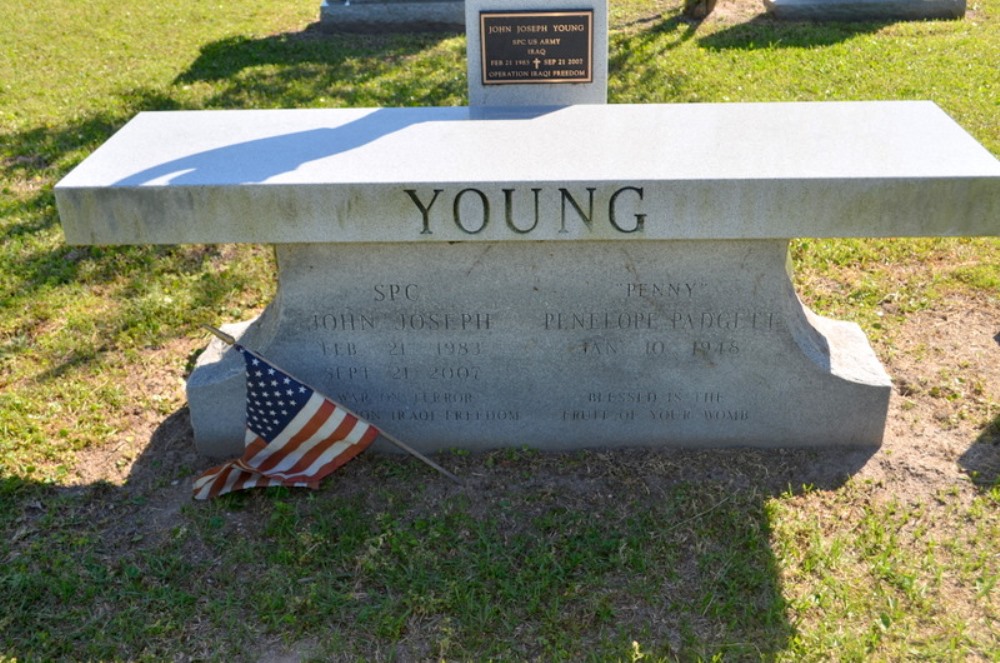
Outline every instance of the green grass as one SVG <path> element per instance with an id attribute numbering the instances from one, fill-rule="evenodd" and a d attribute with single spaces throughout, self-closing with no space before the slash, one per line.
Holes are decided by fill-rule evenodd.
<path id="1" fill-rule="evenodd" d="M 317 17 L 318 1 L 264 1 L 243 5 L 121 0 L 46 5 L 0 0 L 0 534 L 0 660 L 255 660 L 287 654 L 351 660 L 1000 660 L 1000 485 L 991 467 L 930 494 L 906 494 L 897 486 L 855 479 L 803 490 L 796 482 L 812 461 L 756 454 L 719 454 L 720 470 L 692 456 L 573 454 L 553 457 L 525 452 L 449 456 L 446 463 L 472 478 L 470 489 L 449 489 L 409 461 L 365 455 L 316 495 L 274 490 L 175 508 L 198 462 L 185 443 L 182 380 L 204 338 L 198 325 L 249 318 L 273 296 L 274 261 L 266 247 L 66 247 L 51 194 L 54 183 L 136 113 L 152 109 L 446 105 L 465 103 L 464 37 L 460 35 L 323 36 L 305 28 Z M 965 21 L 873 24 L 685 23 L 676 4 L 646 0 L 611 2 L 610 101 L 618 103 L 887 99 L 932 99 L 994 153 L 1000 152 L 1000 0 L 979 1 Z M 883 356 L 895 353 L 904 321 L 957 298 L 994 302 L 1000 291 L 997 238 L 820 241 L 806 238 L 793 243 L 799 292 L 819 312 L 860 323 Z M 907 398 L 950 404 L 934 430 L 971 429 L 970 450 L 993 448 L 1000 433 L 1000 396 L 958 369 L 906 384 Z M 80 477 L 84 463 L 103 456 L 129 480 L 121 486 Z M 703 468 L 690 481 L 686 462 Z"/>

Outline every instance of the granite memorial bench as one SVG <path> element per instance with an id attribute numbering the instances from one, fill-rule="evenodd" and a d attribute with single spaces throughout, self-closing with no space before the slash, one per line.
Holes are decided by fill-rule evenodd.
<path id="1" fill-rule="evenodd" d="M 891 383 L 858 325 L 817 316 L 800 302 L 789 279 L 789 238 L 997 235 L 1000 228 L 1000 163 L 932 102 L 802 103 L 147 112 L 140 114 L 56 185 L 58 207 L 69 244 L 262 243 L 277 247 L 278 293 L 258 319 L 228 326 L 230 333 L 375 423 L 422 450 L 527 446 L 554 449 L 600 446 L 878 446 L 882 438 Z M 242 361 L 216 341 L 201 355 L 187 385 L 197 447 L 208 455 L 230 455 L 243 450 L 244 385 Z"/>

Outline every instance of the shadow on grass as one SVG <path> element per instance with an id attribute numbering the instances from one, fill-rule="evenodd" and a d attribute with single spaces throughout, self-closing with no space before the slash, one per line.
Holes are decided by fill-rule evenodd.
<path id="1" fill-rule="evenodd" d="M 313 25 L 298 33 L 286 33 L 259 38 L 242 36 L 229 37 L 203 46 L 197 59 L 175 79 L 175 84 L 211 83 L 218 88 L 206 102 L 206 107 L 290 107 L 308 105 L 363 106 L 450 105 L 464 99 L 466 92 L 464 74 L 464 43 L 454 35 L 435 33 L 365 35 L 326 34 Z M 407 63 L 426 70 L 423 76 L 415 76 L 404 66 L 400 72 L 400 65 Z"/>
<path id="2" fill-rule="evenodd" d="M 764 48 L 809 48 L 829 46 L 847 41 L 861 35 L 875 33 L 896 21 L 841 22 L 837 21 L 809 22 L 797 22 L 781 21 L 765 16 L 758 16 L 751 20 L 699 38 L 698 44 L 710 50 L 750 50 Z"/>
<path id="3" fill-rule="evenodd" d="M 147 110 L 177 110 L 182 106 L 170 97 L 160 92 L 146 89 L 133 89 L 120 96 L 128 109 L 120 113 L 102 112 L 79 118 L 59 126 L 43 125 L 4 135 L 2 149 L 4 179 L 12 182 L 44 180 L 47 184 L 29 196 L 12 196 L 0 204 L 1 218 L 11 218 L 19 220 L 3 227 L 4 236 L 8 240 L 36 234 L 58 225 L 58 220 L 52 186 L 87 155 L 95 150 L 136 113 Z"/>
<path id="4" fill-rule="evenodd" d="M 981 488 L 990 489 L 1000 485 L 1000 415 L 996 415 L 993 420 L 986 424 L 974 443 L 965 451 L 959 459 L 959 465 L 969 476 L 975 484 Z M 1000 347 L 1000 332 L 992 338 Z"/>
<path id="5" fill-rule="evenodd" d="M 7 202 L 3 208 L 3 218 L 14 220 L 3 228 L 5 241 L 0 253 L 0 270 L 4 274 L 0 299 L 11 311 L 25 311 L 21 318 L 12 317 L 12 323 L 19 332 L 0 341 L 0 359 L 25 351 L 25 338 L 31 338 L 31 345 L 64 341 L 34 337 L 54 321 L 56 334 L 65 327 L 76 337 L 70 352 L 60 355 L 59 364 L 34 376 L 35 381 L 55 380 L 69 370 L 90 363 L 105 351 L 125 345 L 156 345 L 184 333 L 200 311 L 218 311 L 236 293 L 251 287 L 257 270 L 226 269 L 226 262 L 234 252 L 231 246 L 67 246 L 62 241 L 52 189 L 47 188 L 35 194 Z M 95 120 L 85 126 L 78 125 L 64 129 L 62 138 L 50 134 L 49 139 L 57 142 L 78 129 L 84 134 L 95 124 L 111 128 L 111 122 Z M 168 309 L 173 297 L 183 300 L 188 307 L 181 316 Z M 91 306 L 76 303 L 90 299 Z"/>
<path id="6" fill-rule="evenodd" d="M 437 66 L 443 61 L 457 61 L 465 46 L 457 42 L 441 49 L 442 35 L 326 36 L 311 28 L 301 33 L 259 38 L 236 37 L 206 45 L 191 67 L 177 77 L 176 86 L 195 84 L 209 86 L 196 106 L 227 108 L 316 105 L 326 94 L 327 105 L 349 105 L 356 102 L 387 106 L 444 103 L 464 96 L 464 68 L 457 77 L 455 67 Z M 4 136 L 0 156 L 5 178 L 24 192 L 0 202 L 5 245 L 0 254 L 0 265 L 10 280 L 3 283 L 4 299 L 13 305 L 31 301 L 41 289 L 61 288 L 79 283 L 98 286 L 112 282 L 131 281 L 120 289 L 127 296 L 143 292 L 150 284 L 149 265 L 186 251 L 182 249 L 68 247 L 55 240 L 58 218 L 51 186 L 139 111 L 194 109 L 176 90 L 135 89 L 122 92 L 114 106 L 122 111 L 94 113 L 56 126 L 46 124 Z M 398 65 L 403 59 L 430 70 L 427 76 L 415 76 Z M 211 297 L 202 297 L 200 305 L 218 308 L 223 290 L 210 288 Z"/>
<path id="7" fill-rule="evenodd" d="M 785 649 L 794 635 L 780 581 L 780 565 L 771 548 L 771 500 L 790 491 L 835 489 L 867 461 L 870 453 L 855 451 L 589 451 L 550 454 L 521 450 L 439 455 L 437 460 L 467 480 L 461 488 L 405 456 L 366 453 L 327 479 L 320 491 L 255 490 L 204 503 L 190 501 L 190 482 L 209 464 L 194 457 L 187 411 L 181 409 L 162 423 L 133 465 L 126 484 L 63 488 L 6 480 L 0 496 L 3 544 L 0 597 L 10 608 L 0 624 L 0 648 L 17 658 L 185 658 L 209 650 L 226 659 L 277 641 L 310 643 L 309 655 L 370 660 L 486 659 L 539 660 L 629 660 L 637 646 L 645 655 L 689 660 L 712 658 L 770 660 Z"/>
<path id="8" fill-rule="evenodd" d="M 610 63 L 612 70 L 629 62 L 636 53 L 647 52 L 655 45 L 654 50 L 661 52 L 675 48 L 696 37 L 698 45 L 710 50 L 749 50 L 763 48 L 810 48 L 834 45 L 854 38 L 860 35 L 873 33 L 895 22 L 891 20 L 858 22 L 825 21 L 821 22 L 794 22 L 777 20 L 766 15 L 758 15 L 748 21 L 730 26 L 721 30 L 698 36 L 701 23 L 675 12 L 655 22 L 645 20 L 646 27 L 623 38 L 620 46 L 613 51 Z M 641 60 L 636 62 L 636 66 L 642 64 Z"/>
<path id="9" fill-rule="evenodd" d="M 1000 485 L 1000 415 L 998 415 L 985 426 L 975 442 L 965 451 L 959 459 L 959 465 L 969 476 L 976 485 L 982 488 L 989 489 Z"/>
<path id="10" fill-rule="evenodd" d="M 0 214 L 4 243 L 0 251 L 0 267 L 3 304 L 11 310 L 30 312 L 12 323 L 24 331 L 9 342 L 0 342 L 0 358 L 22 352 L 24 343 L 17 338 L 46 326 L 49 318 L 60 321 L 58 327 L 68 324 L 79 338 L 72 352 L 65 355 L 59 365 L 36 377 L 41 380 L 58 377 L 69 369 L 89 362 L 124 336 L 156 344 L 182 332 L 157 310 L 182 283 L 194 286 L 184 296 L 196 310 L 217 310 L 233 291 L 247 286 L 247 275 L 235 272 L 197 281 L 223 259 L 228 249 L 217 247 L 136 247 L 67 246 L 63 243 L 52 187 L 63 175 L 114 133 L 134 114 L 146 110 L 179 109 L 181 105 L 163 92 L 137 88 L 121 94 L 123 111 L 96 113 L 56 126 L 38 126 L 3 137 L 4 182 L 20 193 L 0 200 Z M 92 294 L 107 301 L 96 308 L 75 307 L 74 301 Z M 46 341 L 35 337 L 32 344 Z"/>
<path id="11" fill-rule="evenodd" d="M 650 67 L 650 62 L 681 46 L 695 37 L 699 24 L 677 14 L 652 23 L 641 31 L 612 38 L 609 56 L 609 80 L 627 81 L 628 88 L 635 90 L 667 90 L 669 97 L 649 99 L 645 101 L 670 101 L 688 86 L 689 76 L 677 68 L 671 68 L 669 72 L 662 67 Z"/>
<path id="12" fill-rule="evenodd" d="M 246 69 L 268 65 L 283 67 L 305 64 L 322 64 L 335 68 L 351 57 L 376 54 L 391 59 L 413 55 L 444 39 L 461 35 L 461 33 L 412 33 L 403 35 L 390 33 L 366 35 L 332 34 L 321 31 L 317 22 L 298 32 L 283 33 L 262 37 L 232 36 L 202 46 L 198 56 L 188 69 L 176 77 L 175 84 L 229 79 Z"/>
<path id="13" fill-rule="evenodd" d="M 59 126 L 46 124 L 5 135 L 0 146 L 4 180 L 12 183 L 45 181 L 45 185 L 31 195 L 11 196 L 0 202 L 0 218 L 18 220 L 3 227 L 4 238 L 8 241 L 45 231 L 57 225 L 58 220 L 52 186 L 74 166 L 106 140 L 135 114 L 144 110 L 175 110 L 181 106 L 169 96 L 150 90 L 136 89 L 121 95 L 129 110 L 119 113 L 102 112 L 79 118 Z"/>
<path id="14" fill-rule="evenodd" d="M 693 40 L 701 48 L 712 51 L 787 48 L 805 49 L 832 45 L 879 30 L 892 22 L 844 23 L 833 22 L 821 23 L 793 22 L 777 21 L 766 16 L 759 16 L 749 21 L 713 32 L 703 31 L 702 24 L 675 12 L 655 22 L 648 22 L 639 31 L 613 37 L 609 66 L 610 78 L 621 82 L 632 91 L 643 91 L 645 102 L 689 101 L 686 92 L 691 86 L 684 66 L 670 67 L 650 67 L 649 63 L 663 57 L 670 57 L 670 52 Z"/>
<path id="15" fill-rule="evenodd" d="M 311 26 L 304 31 L 261 38 L 233 37 L 206 45 L 189 69 L 176 77 L 175 87 L 199 82 L 211 86 L 206 99 L 193 106 L 180 102 L 171 90 L 133 89 L 119 94 L 120 113 L 100 112 L 58 126 L 42 125 L 4 136 L 0 156 L 5 179 L 30 181 L 44 179 L 48 184 L 33 194 L 13 197 L 0 203 L 3 218 L 16 220 L 3 228 L 5 240 L 23 241 L 52 230 L 58 222 L 51 185 L 141 110 L 192 110 L 200 108 L 242 108 L 315 105 L 325 97 L 328 105 L 353 105 L 357 102 L 387 106 L 445 104 L 465 95 L 464 68 L 459 76 L 436 71 L 422 78 L 398 73 L 400 63 L 434 50 L 447 36 L 438 35 L 330 36 Z M 40 286 L 64 284 L 76 279 L 81 258 L 88 258 L 95 251 L 62 247 L 18 255 L 17 282 L 10 290 L 28 295 Z M 439 57 L 428 56 L 424 65 L 432 69 L 439 59 L 464 57 L 464 43 L 445 48 Z M 111 249 L 97 252 L 104 256 L 117 250 Z"/>
<path id="16" fill-rule="evenodd" d="M 4 170 L 4 185 L 9 181 L 20 194 L 0 200 L 5 245 L 0 252 L 0 266 L 6 278 L 0 285 L 5 305 L 27 307 L 41 291 L 101 288 L 113 283 L 121 303 L 139 318 L 109 317 L 107 311 L 93 312 L 101 344 L 125 330 L 157 343 L 171 333 L 142 310 L 152 289 L 161 288 L 175 266 L 182 280 L 203 272 L 218 257 L 202 250 L 179 247 L 68 247 L 57 238 L 58 218 L 52 188 L 56 181 L 138 112 L 149 110 L 190 110 L 206 108 L 294 107 L 316 105 L 426 105 L 451 103 L 465 95 L 464 69 L 454 66 L 464 55 L 464 43 L 439 35 L 327 36 L 311 28 L 303 32 L 256 39 L 237 37 L 206 45 L 190 68 L 178 76 L 174 87 L 165 90 L 139 89 L 124 91 L 112 106 L 122 110 L 92 113 L 55 126 L 47 124 L 4 136 L 0 151 L 0 165 Z M 216 311 L 241 277 L 230 271 L 225 280 L 230 287 L 210 285 L 193 297 L 195 309 Z M 91 359 L 101 349 L 96 346 L 74 354 L 53 375 Z M 180 94 L 179 86 L 204 85 L 203 95 Z M 18 344 L 0 344 L 0 354 L 17 352 Z M 136 324 L 150 324 L 153 332 L 133 329 Z M 415 77 L 412 72 L 426 69 L 428 74 Z M 36 323 L 26 320 L 19 323 L 31 327 Z M 192 257 L 202 260 L 190 265 Z"/>

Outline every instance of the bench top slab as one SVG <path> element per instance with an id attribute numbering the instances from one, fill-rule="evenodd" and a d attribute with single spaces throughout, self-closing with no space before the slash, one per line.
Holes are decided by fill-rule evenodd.
<path id="1" fill-rule="evenodd" d="M 67 240 L 71 244 L 388 242 L 409 241 L 649 239 L 766 239 L 803 237 L 993 235 L 1000 233 L 1000 162 L 930 101 L 665 105 L 603 105 L 536 108 L 395 108 L 145 112 L 137 116 L 56 185 L 56 198 Z"/>

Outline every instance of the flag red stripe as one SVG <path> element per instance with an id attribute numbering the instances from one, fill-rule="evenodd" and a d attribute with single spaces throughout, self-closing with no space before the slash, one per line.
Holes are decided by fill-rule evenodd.
<path id="1" fill-rule="evenodd" d="M 209 499 L 217 497 L 224 488 L 233 469 L 232 464 L 228 464 L 222 467 L 218 475 L 214 481 L 208 495 Z"/>
<path id="2" fill-rule="evenodd" d="M 256 473 L 251 471 L 247 471 L 242 468 L 237 467 L 236 470 L 240 472 L 240 475 L 228 492 L 232 492 L 257 485 L 256 481 L 262 477 Z"/>
<path id="3" fill-rule="evenodd" d="M 287 442 L 258 465 L 254 465 L 258 471 L 265 474 L 279 464 L 315 434 L 336 410 L 335 404 L 325 398 L 312 418 Z"/>
<path id="4" fill-rule="evenodd" d="M 229 463 L 215 466 L 207 470 L 196 480 L 194 488 L 194 495 L 196 499 L 208 499 L 209 495 L 206 491 L 210 491 L 219 474 Z"/>
<path id="5" fill-rule="evenodd" d="M 246 461 L 250 461 L 253 457 L 267 446 L 267 442 L 258 436 L 255 435 L 254 439 L 250 444 L 246 446 L 244 453 L 240 460 Z"/>
<path id="6" fill-rule="evenodd" d="M 241 468 L 246 471 L 258 473 L 258 468 L 254 465 L 254 457 L 268 447 L 267 441 L 254 434 L 253 439 L 246 448 L 244 455 L 234 462 Z"/>
<path id="7" fill-rule="evenodd" d="M 301 456 L 297 462 L 289 468 L 283 470 L 279 473 L 284 477 L 302 474 L 334 444 L 346 438 L 359 423 L 357 418 L 352 415 L 345 413 L 344 418 L 333 432 L 322 441 Z"/>
<path id="8" fill-rule="evenodd" d="M 314 479 L 317 483 L 355 457 L 370 446 L 379 435 L 378 429 L 373 426 L 369 426 L 363 437 L 356 443 L 350 446 L 332 459 L 330 462 L 324 465 L 308 476 Z M 289 479 L 295 479 L 299 477 L 289 477 Z"/>

